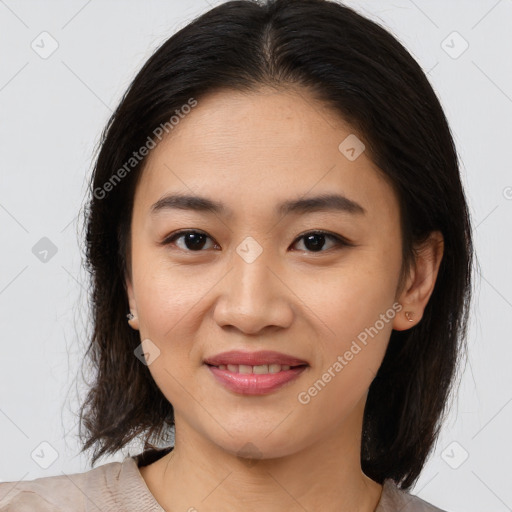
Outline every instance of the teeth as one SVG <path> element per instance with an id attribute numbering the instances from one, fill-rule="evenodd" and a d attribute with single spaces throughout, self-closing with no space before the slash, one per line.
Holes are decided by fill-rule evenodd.
<path id="1" fill-rule="evenodd" d="M 258 365 L 252 367 L 252 373 L 257 374 L 268 374 L 269 372 L 269 365 Z"/>
<path id="2" fill-rule="evenodd" d="M 253 366 L 247 365 L 235 365 L 229 364 L 227 365 L 219 365 L 218 368 L 222 370 L 227 370 L 234 373 L 248 374 L 252 373 L 256 374 L 260 374 L 277 373 L 281 371 L 286 371 L 290 369 L 289 365 L 274 364 L 266 365 L 257 365 Z"/>

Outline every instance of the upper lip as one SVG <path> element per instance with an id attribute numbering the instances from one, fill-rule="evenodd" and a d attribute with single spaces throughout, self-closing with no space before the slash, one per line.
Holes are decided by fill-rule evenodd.
<path id="1" fill-rule="evenodd" d="M 305 361 L 297 358 L 293 356 L 273 351 L 262 351 L 252 352 L 236 350 L 224 352 L 207 358 L 203 361 L 207 364 L 215 366 L 231 364 L 234 365 L 247 365 L 251 366 L 271 364 L 277 364 L 293 366 L 304 365 L 309 364 Z"/>

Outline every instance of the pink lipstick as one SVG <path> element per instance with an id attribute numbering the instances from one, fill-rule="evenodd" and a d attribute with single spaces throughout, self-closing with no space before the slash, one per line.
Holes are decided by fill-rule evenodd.
<path id="1" fill-rule="evenodd" d="M 295 379 L 309 366 L 307 362 L 293 356 L 272 351 L 249 352 L 245 351 L 230 351 L 206 358 L 204 362 L 217 380 L 227 388 L 236 393 L 247 395 L 262 395 L 270 393 L 276 390 Z"/>

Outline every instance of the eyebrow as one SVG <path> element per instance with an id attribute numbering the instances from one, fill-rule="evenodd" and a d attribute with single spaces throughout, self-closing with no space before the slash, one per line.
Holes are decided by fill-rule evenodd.
<path id="1" fill-rule="evenodd" d="M 275 209 L 275 213 L 282 216 L 288 214 L 304 214 L 325 211 L 335 211 L 358 215 L 366 215 L 366 210 L 360 204 L 340 194 L 323 194 L 318 196 L 285 201 L 277 205 Z M 221 202 L 204 197 L 192 195 L 174 194 L 169 194 L 161 198 L 153 204 L 150 210 L 152 216 L 162 211 L 176 209 L 212 213 L 229 217 L 233 216 L 233 211 Z"/>

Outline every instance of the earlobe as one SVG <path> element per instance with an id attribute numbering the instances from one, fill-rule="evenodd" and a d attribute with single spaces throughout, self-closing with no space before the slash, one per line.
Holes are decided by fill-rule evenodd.
<path id="1" fill-rule="evenodd" d="M 139 330 L 139 323 L 137 315 L 137 310 L 135 298 L 133 291 L 133 287 L 129 276 L 125 276 L 125 283 L 127 292 L 130 311 L 126 316 L 128 320 L 129 325 L 135 330 Z"/>
<path id="2" fill-rule="evenodd" d="M 423 316 L 424 310 L 434 289 L 439 269 L 442 259 L 444 251 L 444 239 L 440 231 L 435 231 L 430 233 L 429 237 L 415 249 L 415 261 L 410 275 L 402 293 L 399 298 L 399 302 L 403 307 L 399 314 L 395 317 L 393 324 L 393 329 L 399 331 L 408 329 L 417 325 Z"/>
<path id="3" fill-rule="evenodd" d="M 131 312 L 126 315 L 128 320 L 129 325 L 135 330 L 139 330 L 139 324 L 137 316 L 133 313 Z"/>

